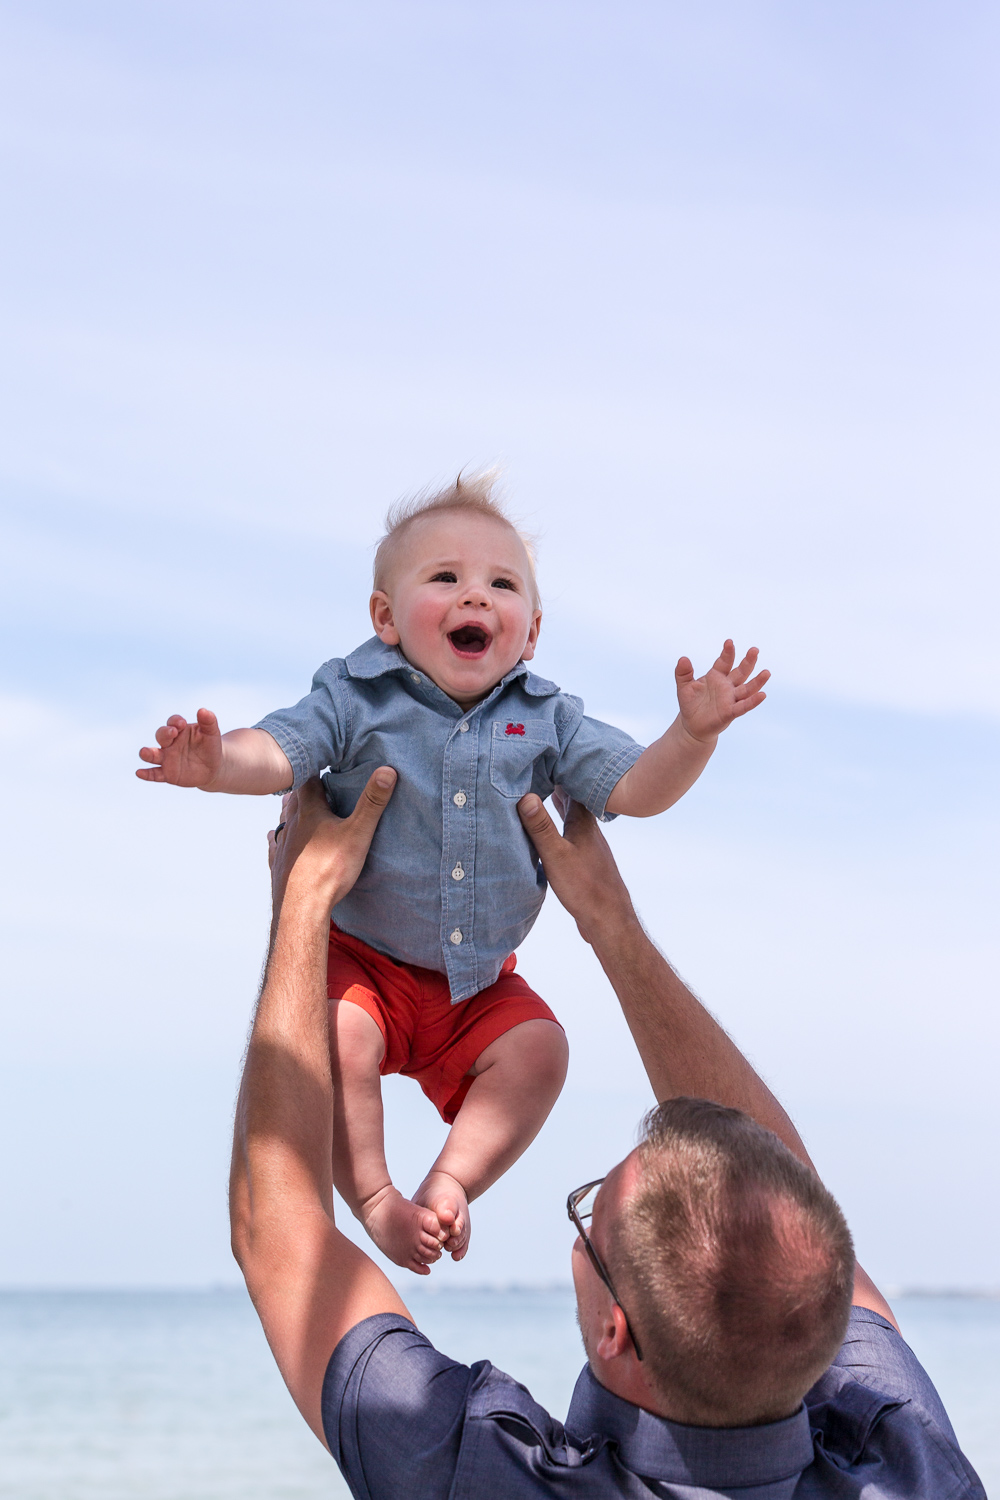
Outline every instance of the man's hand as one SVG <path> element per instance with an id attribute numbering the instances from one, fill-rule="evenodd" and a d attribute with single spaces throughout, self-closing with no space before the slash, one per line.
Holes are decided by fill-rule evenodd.
<path id="1" fill-rule="evenodd" d="M 172 715 L 165 725 L 157 729 L 155 736 L 158 748 L 142 747 L 138 756 L 154 769 L 136 769 L 138 779 L 210 790 L 222 767 L 223 746 L 217 718 L 210 710 L 199 708 L 195 722 L 189 722 L 179 715 Z"/>
<path id="2" fill-rule="evenodd" d="M 735 650 L 733 641 L 727 638 L 718 659 L 703 677 L 696 679 L 691 661 L 686 656 L 679 659 L 675 672 L 678 700 L 682 725 L 692 739 L 705 743 L 713 743 L 718 736 L 734 719 L 747 713 L 764 701 L 766 695 L 762 690 L 771 674 L 765 669 L 748 682 L 758 658 L 758 648 L 751 647 L 739 665 L 734 668 Z"/>
<path id="3" fill-rule="evenodd" d="M 330 812 L 320 780 L 314 779 L 284 798 L 279 828 L 267 834 L 274 910 L 276 917 L 291 879 L 302 893 L 310 893 L 329 910 L 354 886 L 363 866 L 377 825 L 396 784 L 396 771 L 382 766 L 372 774 L 351 815 L 343 820 Z"/>
<path id="4" fill-rule="evenodd" d="M 561 903 L 575 919 L 581 935 L 587 943 L 593 943 L 599 926 L 610 924 L 620 927 L 638 923 L 630 898 L 610 849 L 593 816 L 579 804 L 568 800 L 558 788 L 553 799 L 564 820 L 564 830 L 561 835 L 538 795 L 528 794 L 518 804 L 519 816 L 541 859 L 546 876 Z"/>

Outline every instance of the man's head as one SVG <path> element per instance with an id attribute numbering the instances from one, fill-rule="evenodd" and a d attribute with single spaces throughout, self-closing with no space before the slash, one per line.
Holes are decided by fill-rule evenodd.
<path id="1" fill-rule="evenodd" d="M 371 612 L 375 632 L 388 645 L 399 645 L 404 655 L 464 708 L 484 697 L 520 660 L 532 658 L 541 618 L 532 560 L 524 541 L 495 496 L 495 478 L 488 474 L 459 480 L 443 491 L 394 506 L 386 518 L 386 533 L 376 551 Z"/>
<path id="2" fill-rule="evenodd" d="M 578 1244 L 573 1257 L 581 1326 L 594 1374 L 612 1389 L 681 1422 L 713 1426 L 753 1425 L 790 1415 L 839 1349 L 849 1317 L 854 1277 L 854 1249 L 842 1213 L 819 1179 L 772 1134 L 739 1112 L 704 1100 L 672 1099 L 647 1116 L 641 1145 L 607 1178 L 596 1199 L 591 1234 L 642 1347 L 643 1363 L 636 1363 L 621 1315 Z"/>

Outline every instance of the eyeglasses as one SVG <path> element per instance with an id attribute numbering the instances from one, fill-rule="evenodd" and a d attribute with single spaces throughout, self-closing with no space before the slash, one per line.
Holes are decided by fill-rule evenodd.
<path id="1" fill-rule="evenodd" d="M 640 1346 L 628 1317 L 608 1272 L 592 1243 L 586 1226 L 591 1220 L 597 1191 L 606 1179 L 602 1178 L 584 1185 L 571 1193 L 567 1200 L 567 1215 L 579 1234 L 592 1266 L 621 1310 L 638 1360 L 642 1361 L 643 1357 Z"/>

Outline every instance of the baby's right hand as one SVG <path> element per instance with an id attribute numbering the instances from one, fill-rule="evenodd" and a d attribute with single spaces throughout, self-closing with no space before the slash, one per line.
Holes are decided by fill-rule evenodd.
<path id="1" fill-rule="evenodd" d="M 156 732 L 157 749 L 146 747 L 140 748 L 139 757 L 151 765 L 154 769 L 136 769 L 137 778 L 152 782 L 166 782 L 180 786 L 190 786 L 208 789 L 221 769 L 223 757 L 222 739 L 216 716 L 208 709 L 198 709 L 196 722 L 189 722 L 179 715 L 172 716 Z"/>

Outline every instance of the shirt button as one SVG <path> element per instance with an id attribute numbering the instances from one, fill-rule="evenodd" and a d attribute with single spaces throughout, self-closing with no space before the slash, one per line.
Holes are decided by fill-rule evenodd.
<path id="1" fill-rule="evenodd" d="M 461 930 L 456 929 L 450 933 L 450 942 L 456 946 L 462 943 L 463 937 Z"/>
<path id="2" fill-rule="evenodd" d="M 421 679 L 418 673 L 411 673 L 411 680 L 415 683 L 419 683 Z"/>
<path id="3" fill-rule="evenodd" d="M 465 872 L 460 861 L 459 860 L 451 873 L 452 880 L 459 881 L 465 878 Z"/>
<path id="4" fill-rule="evenodd" d="M 467 721 L 463 721 L 459 726 L 459 730 L 461 733 L 465 733 L 469 731 L 469 724 Z"/>
<path id="5" fill-rule="evenodd" d="M 461 808 L 467 803 L 467 796 L 464 791 L 458 791 L 452 799 L 455 805 Z"/>

